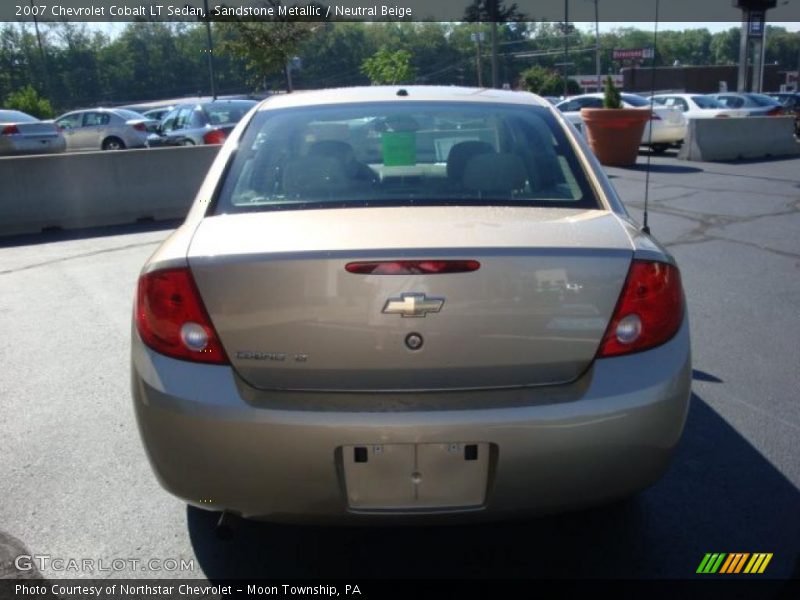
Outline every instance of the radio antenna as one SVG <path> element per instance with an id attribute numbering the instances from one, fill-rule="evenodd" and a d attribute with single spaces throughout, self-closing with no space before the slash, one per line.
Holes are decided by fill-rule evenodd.
<path id="1" fill-rule="evenodd" d="M 653 45 L 653 56 L 651 66 L 651 74 L 650 119 L 648 133 L 648 150 L 646 166 L 645 192 L 643 222 L 642 231 L 647 234 L 651 234 L 648 222 L 648 211 L 649 189 L 651 158 L 653 152 L 652 148 L 653 120 L 652 118 L 654 105 L 654 99 L 656 84 L 656 73 L 655 69 L 656 59 L 658 29 L 659 11 L 659 0 L 655 0 L 655 15 Z"/>

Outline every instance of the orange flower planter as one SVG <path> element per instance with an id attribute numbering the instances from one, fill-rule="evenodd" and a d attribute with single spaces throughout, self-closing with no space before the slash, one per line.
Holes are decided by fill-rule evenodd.
<path id="1" fill-rule="evenodd" d="M 609 166 L 629 166 L 636 163 L 638 152 L 645 126 L 650 117 L 650 111 L 638 109 L 589 109 L 583 108 L 581 112 L 587 141 L 601 164 Z"/>

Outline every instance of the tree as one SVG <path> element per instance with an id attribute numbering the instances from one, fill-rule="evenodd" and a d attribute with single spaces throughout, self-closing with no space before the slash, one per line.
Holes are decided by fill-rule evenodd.
<path id="1" fill-rule="evenodd" d="M 415 71 L 411 64 L 412 54 L 405 50 L 398 50 L 393 52 L 384 46 L 372 56 L 366 59 L 362 65 L 362 72 L 368 76 L 373 85 L 408 83 L 414 82 Z"/>
<path id="2" fill-rule="evenodd" d="M 474 0 L 466 9 L 464 15 L 464 20 L 468 22 L 496 22 L 520 21 L 525 18 L 524 14 L 519 10 L 517 4 L 513 3 L 506 7 L 504 0 Z"/>
<path id="3" fill-rule="evenodd" d="M 48 99 L 42 98 L 32 86 L 28 85 L 21 89 L 8 95 L 3 104 L 4 108 L 21 111 L 41 119 L 48 119 L 54 117 L 54 111 Z"/>
<path id="4" fill-rule="evenodd" d="M 563 93 L 564 87 L 564 79 L 561 73 L 539 66 L 534 66 L 527 69 L 520 74 L 520 87 L 527 91 L 544 96 L 559 96 Z M 573 80 L 568 80 L 567 89 L 570 94 L 580 93 L 580 86 Z"/>
<path id="5" fill-rule="evenodd" d="M 222 24 L 228 37 L 221 45 L 222 50 L 243 60 L 246 68 L 251 74 L 251 82 L 257 86 L 266 82 L 268 75 L 285 70 L 287 77 L 287 88 L 291 87 L 289 79 L 288 63 L 297 52 L 298 48 L 320 24 L 306 21 L 299 17 L 291 15 L 273 17 L 269 20 L 255 21 L 251 22 L 236 20 L 231 20 Z M 266 0 L 274 10 L 274 14 L 279 14 L 280 0 Z"/>
<path id="6" fill-rule="evenodd" d="M 492 87 L 498 87 L 498 23 L 512 21 L 522 21 L 525 17 L 523 13 L 519 11 L 516 2 L 507 7 L 503 5 L 505 0 L 475 0 L 465 9 L 464 20 L 468 22 L 490 21 L 491 59 Z"/>

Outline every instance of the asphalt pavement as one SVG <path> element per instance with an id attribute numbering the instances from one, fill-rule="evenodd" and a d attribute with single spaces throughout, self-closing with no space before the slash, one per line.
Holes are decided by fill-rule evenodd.
<path id="1" fill-rule="evenodd" d="M 0 576 L 89 577 L 293 577 L 691 577 L 706 552 L 773 552 L 766 577 L 800 576 L 800 159 L 728 164 L 680 162 L 673 157 L 652 158 L 648 219 L 653 233 L 675 255 L 682 270 L 691 322 L 694 359 L 694 393 L 686 430 L 672 467 L 662 480 L 628 503 L 557 516 L 478 526 L 368 528 L 326 528 L 235 522 L 232 540 L 220 540 L 214 533 L 216 515 L 188 507 L 162 490 L 152 474 L 138 436 L 129 393 L 129 339 L 133 291 L 140 266 L 175 224 L 150 224 L 0 239 L 0 563 Z M 644 197 L 644 155 L 635 168 L 607 170 L 634 217 L 641 220 Z M 95 573 L 53 568 L 52 560 L 93 559 Z M 48 556 L 21 572 L 8 559 L 21 554 Z"/>

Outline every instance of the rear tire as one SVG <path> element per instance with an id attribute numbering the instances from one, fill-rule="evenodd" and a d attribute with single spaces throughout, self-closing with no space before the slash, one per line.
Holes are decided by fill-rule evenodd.
<path id="1" fill-rule="evenodd" d="M 180 145 L 183 146 L 195 146 L 195 143 L 190 139 L 185 139 L 181 141 Z"/>
<path id="2" fill-rule="evenodd" d="M 651 147 L 652 153 L 660 155 L 665 153 L 669 146 L 668 144 L 653 144 Z"/>
<path id="3" fill-rule="evenodd" d="M 104 140 L 102 144 L 102 150 L 121 150 L 126 148 L 125 143 L 120 139 L 116 137 L 109 137 Z"/>

